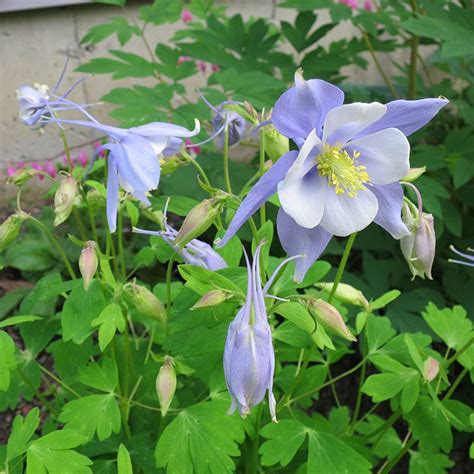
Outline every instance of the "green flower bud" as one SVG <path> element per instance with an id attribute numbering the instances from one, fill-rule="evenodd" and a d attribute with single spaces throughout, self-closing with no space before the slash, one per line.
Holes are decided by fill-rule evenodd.
<path id="1" fill-rule="evenodd" d="M 426 167 L 419 167 L 417 168 L 410 168 L 409 172 L 408 173 L 402 180 L 402 181 L 409 182 L 413 182 L 425 173 L 426 169 Z"/>
<path id="2" fill-rule="evenodd" d="M 134 283 L 131 285 L 132 291 L 132 298 L 135 305 L 139 312 L 148 317 L 158 320 L 164 324 L 166 324 L 167 318 L 166 310 L 163 304 L 156 296 L 156 295 L 149 290 L 144 286 Z"/>
<path id="3" fill-rule="evenodd" d="M 338 300 L 343 303 L 362 307 L 366 309 L 368 308 L 369 304 L 367 300 L 361 291 L 347 284 L 339 283 L 334 296 Z M 324 291 L 329 294 L 331 293 L 334 283 L 330 282 L 322 282 L 315 285 Z"/>
<path id="4" fill-rule="evenodd" d="M 17 186 L 21 186 L 28 181 L 37 174 L 36 170 L 30 167 L 26 167 L 17 170 L 13 175 L 8 177 L 6 181 L 8 184 L 12 184 Z"/>
<path id="5" fill-rule="evenodd" d="M 175 244 L 181 247 L 183 247 L 192 240 L 196 238 L 207 230 L 213 223 L 219 213 L 220 213 L 222 205 L 222 200 L 215 198 L 209 198 L 211 199 L 206 199 L 194 207 L 188 214 L 184 220 L 180 229 L 176 237 Z"/>
<path id="6" fill-rule="evenodd" d="M 273 162 L 276 162 L 278 159 L 289 151 L 289 139 L 281 134 L 275 129 L 273 125 L 268 125 L 263 128 L 263 132 L 265 139 L 265 150 L 268 155 Z"/>
<path id="7" fill-rule="evenodd" d="M 19 212 L 8 217 L 0 226 L 0 251 L 4 250 L 7 246 L 11 244 L 18 237 L 22 224 L 28 217 L 27 213 Z"/>
<path id="8" fill-rule="evenodd" d="M 215 306 L 225 301 L 229 298 L 230 294 L 220 290 L 212 290 L 205 294 L 193 305 L 191 309 L 198 309 L 202 308 Z"/>
<path id="9" fill-rule="evenodd" d="M 177 382 L 176 373 L 174 367 L 174 362 L 173 357 L 165 356 L 165 361 L 158 373 L 156 380 L 156 389 L 161 409 L 161 413 L 163 417 L 165 416 L 173 399 L 176 390 Z"/>
<path id="10" fill-rule="evenodd" d="M 349 341 L 355 341 L 357 340 L 347 327 L 339 311 L 333 306 L 327 302 L 321 299 L 310 298 L 305 301 L 307 307 L 310 312 L 321 325 L 326 329 Z"/>
<path id="11" fill-rule="evenodd" d="M 177 155 L 173 155 L 168 157 L 164 157 L 160 159 L 161 171 L 161 175 L 164 176 L 172 173 L 185 164 L 187 162 Z"/>
<path id="12" fill-rule="evenodd" d="M 54 226 L 57 226 L 64 222 L 70 215 L 74 207 L 78 202 L 79 197 L 78 192 L 78 188 L 76 180 L 71 176 L 66 176 L 61 182 L 59 187 L 55 194 L 54 201 L 56 216 L 54 222 Z"/>
<path id="13" fill-rule="evenodd" d="M 92 241 L 87 241 L 81 253 L 79 260 L 79 267 L 82 278 L 83 276 L 84 289 L 87 290 L 90 284 L 97 269 L 98 265 L 98 259 L 96 251 L 96 244 Z"/>
<path id="14" fill-rule="evenodd" d="M 424 363 L 423 370 L 423 377 L 427 382 L 431 382 L 432 381 L 436 378 L 438 374 L 440 369 L 440 365 L 438 361 L 432 357 L 428 357 L 425 361 Z"/>

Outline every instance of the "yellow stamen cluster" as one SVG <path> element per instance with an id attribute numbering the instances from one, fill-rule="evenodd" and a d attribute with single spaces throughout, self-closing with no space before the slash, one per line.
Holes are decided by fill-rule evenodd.
<path id="1" fill-rule="evenodd" d="M 359 191 L 364 189 L 364 184 L 368 183 L 371 181 L 369 176 L 366 171 L 366 167 L 361 165 L 357 165 L 357 159 L 361 153 L 354 151 L 352 158 L 347 151 L 335 146 L 325 144 L 322 152 L 316 158 L 319 175 L 327 177 L 329 185 L 335 188 L 336 194 L 342 194 L 347 193 L 349 197 L 355 197 Z"/>

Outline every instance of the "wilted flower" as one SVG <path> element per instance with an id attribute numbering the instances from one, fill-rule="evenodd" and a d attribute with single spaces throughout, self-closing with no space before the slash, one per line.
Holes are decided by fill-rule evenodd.
<path id="1" fill-rule="evenodd" d="M 309 311 L 324 328 L 332 332 L 349 341 L 356 341 L 356 339 L 346 325 L 341 315 L 337 309 L 329 303 L 321 299 L 311 298 L 304 301 Z"/>
<path id="2" fill-rule="evenodd" d="M 449 259 L 448 261 L 451 263 L 461 264 L 462 265 L 474 267 L 474 254 L 472 255 L 467 253 L 463 253 L 459 251 L 452 245 L 451 244 L 450 249 L 452 251 L 463 258 L 467 260 L 467 261 L 455 259 Z M 467 251 L 473 253 L 474 249 L 468 247 Z"/>
<path id="3" fill-rule="evenodd" d="M 437 376 L 439 372 L 440 366 L 439 361 L 431 357 L 428 357 L 425 361 L 423 367 L 423 377 L 426 381 L 430 382 L 434 380 Z"/>
<path id="4" fill-rule="evenodd" d="M 56 216 L 54 222 L 54 226 L 57 226 L 64 222 L 70 215 L 78 200 L 78 188 L 76 180 L 71 176 L 67 175 L 61 182 L 58 189 L 55 194 L 54 200 L 55 212 Z"/>
<path id="5" fill-rule="evenodd" d="M 406 137 L 426 124 L 448 101 L 444 99 L 397 100 L 384 105 L 377 103 L 356 103 L 343 105 L 344 95 L 340 89 L 324 81 L 318 80 L 305 81 L 298 70 L 295 76 L 296 85 L 284 93 L 275 104 L 272 114 L 273 125 L 282 134 L 291 139 L 300 147 L 300 151 L 290 151 L 281 157 L 255 185 L 241 204 L 219 245 L 225 245 L 251 215 L 278 190 L 281 206 L 277 221 L 278 233 L 283 247 L 289 255 L 304 254 L 305 258 L 297 262 L 295 278 L 300 281 L 308 269 L 324 250 L 333 235 L 346 236 L 363 229 L 373 221 L 398 239 L 410 233 L 401 218 L 403 192 L 399 181 L 408 173 L 410 148 Z"/>
<path id="6" fill-rule="evenodd" d="M 98 260 L 96 250 L 96 243 L 93 241 L 87 241 L 81 253 L 79 260 L 79 267 L 81 275 L 83 279 L 84 289 L 87 290 L 97 270 L 98 264 Z"/>
<path id="7" fill-rule="evenodd" d="M 20 186 L 27 182 L 31 178 L 37 174 L 36 171 L 29 167 L 28 168 L 21 164 L 16 167 L 12 167 L 14 166 L 9 167 L 7 174 L 9 175 L 6 181 L 9 184 L 13 184 L 17 186 Z"/>
<path id="8" fill-rule="evenodd" d="M 347 284 L 339 283 L 334 296 L 343 303 L 350 304 L 366 308 L 370 305 L 367 300 L 361 291 Z M 315 284 L 317 287 L 330 294 L 332 290 L 334 283 L 328 282 L 323 282 Z"/>
<path id="9" fill-rule="evenodd" d="M 176 390 L 177 382 L 176 373 L 174 367 L 174 361 L 172 357 L 166 356 L 165 357 L 164 363 L 160 369 L 156 381 L 156 389 L 161 409 L 161 413 L 163 417 L 165 416 L 173 399 Z"/>
<path id="10" fill-rule="evenodd" d="M 4 250 L 11 243 L 18 237 L 21 227 L 22 223 L 28 218 L 28 214 L 21 212 L 16 212 L 18 213 L 9 216 L 4 222 L 0 224 L 0 251 Z"/>
<path id="11" fill-rule="evenodd" d="M 143 234 L 159 236 L 169 244 L 183 259 L 185 263 L 198 266 L 210 270 L 215 271 L 227 267 L 227 264 L 223 258 L 207 243 L 194 239 L 187 243 L 184 248 L 180 248 L 175 242 L 178 234 L 176 230 L 167 223 L 167 207 L 165 207 L 163 218 L 164 231 L 151 231 L 134 228 L 135 232 Z"/>
<path id="12" fill-rule="evenodd" d="M 136 307 L 143 315 L 161 321 L 162 323 L 166 323 L 167 319 L 166 309 L 160 299 L 152 292 L 145 287 L 134 282 L 135 283 L 130 284 L 132 298 Z"/>
<path id="13" fill-rule="evenodd" d="M 262 244 L 260 244 L 255 253 L 253 263 L 251 268 L 246 254 L 248 281 L 248 287 L 245 305 L 241 308 L 229 327 L 224 352 L 224 371 L 227 387 L 231 396 L 232 402 L 229 411 L 229 415 L 237 409 L 243 418 L 250 413 L 251 408 L 262 401 L 268 390 L 270 412 L 273 421 L 276 421 L 276 402 L 272 392 L 275 360 L 271 330 L 268 320 L 265 306 L 264 295 L 260 280 L 259 258 Z"/>
<path id="14" fill-rule="evenodd" d="M 226 101 L 219 104 L 216 108 L 208 104 L 214 112 L 214 115 L 211 122 L 214 130 L 214 137 L 219 148 L 224 148 L 225 130 L 227 127 L 228 139 L 228 145 L 231 146 L 236 144 L 242 140 L 245 135 L 247 127 L 247 123 L 245 119 L 236 112 L 231 110 L 225 109 L 225 105 L 231 105 L 236 104 L 236 102 L 230 101 Z"/>

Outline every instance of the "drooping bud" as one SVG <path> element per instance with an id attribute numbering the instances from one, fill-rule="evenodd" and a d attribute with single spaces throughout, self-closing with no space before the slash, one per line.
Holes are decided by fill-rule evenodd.
<path id="1" fill-rule="evenodd" d="M 234 104 L 234 102 L 225 101 L 214 108 L 215 113 L 211 121 L 216 137 L 215 137 L 218 148 L 222 149 L 224 146 L 225 129 L 227 128 L 228 138 L 228 145 L 231 146 L 240 142 L 245 136 L 247 128 L 247 121 L 235 111 L 226 109 L 225 106 Z"/>
<path id="2" fill-rule="evenodd" d="M 165 307 L 158 297 L 144 286 L 134 283 L 131 285 L 132 291 L 132 295 L 133 301 L 137 309 L 144 315 L 159 321 L 165 324 L 167 320 L 167 316 Z"/>
<path id="3" fill-rule="evenodd" d="M 54 201 L 56 216 L 54 222 L 54 226 L 57 226 L 64 222 L 70 215 L 74 207 L 78 200 L 78 188 L 76 180 L 71 176 L 66 176 L 61 182 L 59 187 L 55 194 Z"/>
<path id="4" fill-rule="evenodd" d="M 407 226 L 411 233 L 399 240 L 402 252 L 408 264 L 413 277 L 418 277 L 432 279 L 431 271 L 435 255 L 436 240 L 433 215 L 422 212 L 417 216 L 413 216 L 414 209 L 410 208 L 405 202 L 402 212 L 402 219 Z"/>
<path id="5" fill-rule="evenodd" d="M 172 357 L 166 356 L 165 357 L 164 363 L 160 369 L 156 381 L 156 389 L 161 409 L 161 413 L 163 417 L 165 416 L 173 399 L 176 390 L 177 382 L 176 373 L 174 367 L 174 361 Z"/>
<path id="6" fill-rule="evenodd" d="M 212 290 L 205 294 L 190 308 L 191 310 L 209 307 L 215 306 L 227 300 L 230 296 L 230 294 L 225 292 L 221 290 Z"/>
<path id="7" fill-rule="evenodd" d="M 12 184 L 17 186 L 21 186 L 28 181 L 37 174 L 37 171 L 30 167 L 20 167 L 12 174 L 6 179 L 7 184 Z"/>
<path id="8" fill-rule="evenodd" d="M 278 132 L 273 125 L 268 125 L 263 128 L 263 132 L 265 141 L 265 151 L 273 162 L 275 162 L 282 156 L 289 151 L 289 139 Z"/>
<path id="9" fill-rule="evenodd" d="M 337 287 L 334 295 L 336 299 L 343 303 L 368 308 L 369 304 L 367 300 L 361 291 L 347 284 L 339 283 Z M 331 293 L 334 283 L 330 282 L 323 282 L 315 284 L 316 286 L 329 294 Z"/>
<path id="10" fill-rule="evenodd" d="M 410 168 L 410 169 L 408 173 L 402 180 L 402 181 L 409 182 L 413 182 L 425 173 L 426 169 L 425 165 L 422 167 L 414 168 Z"/>
<path id="11" fill-rule="evenodd" d="M 19 212 L 8 217 L 0 226 L 0 251 L 4 250 L 11 243 L 18 237 L 22 224 L 28 217 L 27 213 Z"/>
<path id="12" fill-rule="evenodd" d="M 346 325 L 341 315 L 337 309 L 329 303 L 321 299 L 311 298 L 304 300 L 308 309 L 318 322 L 326 329 L 349 341 L 355 341 L 357 340 Z"/>
<path id="13" fill-rule="evenodd" d="M 431 357 L 429 357 L 425 360 L 423 368 L 423 377 L 427 382 L 431 382 L 432 381 L 436 378 L 439 372 L 440 366 L 439 361 Z"/>
<path id="14" fill-rule="evenodd" d="M 81 253 L 79 260 L 79 267 L 82 278 L 83 276 L 84 289 L 87 290 L 96 272 L 98 265 L 98 259 L 96 251 L 96 243 L 93 241 L 87 241 Z"/>
<path id="15" fill-rule="evenodd" d="M 206 231 L 212 224 L 221 210 L 222 205 L 222 201 L 216 198 L 211 198 L 204 200 L 193 208 L 188 214 L 184 220 L 175 240 L 175 245 L 182 247 Z"/>

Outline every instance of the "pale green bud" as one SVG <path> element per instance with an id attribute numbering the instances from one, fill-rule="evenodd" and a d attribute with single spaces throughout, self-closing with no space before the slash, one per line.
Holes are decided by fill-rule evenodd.
<path id="1" fill-rule="evenodd" d="M 425 173 L 426 169 L 425 165 L 422 167 L 414 168 L 410 168 L 410 169 L 408 173 L 402 180 L 402 181 L 409 182 L 413 182 Z"/>
<path id="2" fill-rule="evenodd" d="M 56 216 L 54 222 L 54 226 L 57 226 L 64 222 L 70 215 L 73 209 L 75 204 L 77 204 L 79 196 L 78 193 L 78 188 L 76 180 L 71 176 L 66 176 L 61 182 L 59 187 L 55 194 L 54 201 L 55 210 Z"/>
<path id="3" fill-rule="evenodd" d="M 440 369 L 440 365 L 438 361 L 432 357 L 428 357 L 425 361 L 424 363 L 423 370 L 423 377 L 426 381 L 430 382 L 436 378 L 438 374 Z"/>
<path id="4" fill-rule="evenodd" d="M 11 244 L 18 237 L 22 224 L 28 217 L 27 213 L 19 212 L 8 217 L 0 226 L 0 251 L 4 250 L 7 246 Z"/>
<path id="5" fill-rule="evenodd" d="M 215 306 L 225 301 L 229 298 L 230 294 L 225 292 L 221 290 L 212 290 L 205 294 L 193 305 L 191 309 L 198 309 L 202 308 Z"/>
<path id="6" fill-rule="evenodd" d="M 173 399 L 176 389 L 177 383 L 177 379 L 174 367 L 174 361 L 172 357 L 166 356 L 165 357 L 164 363 L 160 369 L 156 381 L 156 389 L 161 409 L 161 413 L 163 417 L 165 416 Z"/>
<path id="7" fill-rule="evenodd" d="M 165 324 L 167 320 L 166 310 L 163 304 L 158 297 L 144 286 L 133 283 L 132 286 L 132 295 L 133 301 L 137 309 L 144 315 L 159 321 Z"/>
<path id="8" fill-rule="evenodd" d="M 326 329 L 349 341 L 355 341 L 357 340 L 348 328 L 338 310 L 333 306 L 327 302 L 321 299 L 310 298 L 304 301 L 308 309 L 318 322 Z"/>
<path id="9" fill-rule="evenodd" d="M 268 125 L 263 128 L 263 132 L 265 141 L 265 151 L 273 162 L 276 162 L 278 159 L 289 151 L 289 139 L 278 132 L 273 125 Z"/>
<path id="10" fill-rule="evenodd" d="M 84 289 L 87 290 L 97 270 L 98 264 L 98 259 L 96 251 L 96 244 L 92 241 L 87 241 L 81 253 L 79 260 L 79 267 L 82 278 L 83 276 Z"/>
<path id="11" fill-rule="evenodd" d="M 367 300 L 361 291 L 347 284 L 339 283 L 337 287 L 334 295 L 337 300 L 343 303 L 368 308 L 369 304 Z M 322 282 L 315 285 L 324 291 L 329 294 L 331 293 L 334 283 L 330 282 Z"/>

